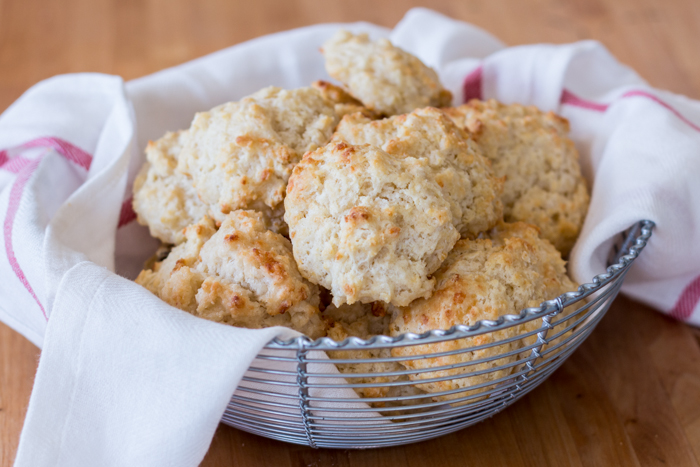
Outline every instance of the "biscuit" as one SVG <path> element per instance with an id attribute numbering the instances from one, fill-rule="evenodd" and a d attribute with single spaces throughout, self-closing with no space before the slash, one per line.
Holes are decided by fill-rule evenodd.
<path id="1" fill-rule="evenodd" d="M 416 57 L 394 46 L 386 38 L 372 42 L 366 34 L 355 35 L 347 31 L 340 30 L 322 46 L 326 69 L 330 76 L 345 84 L 352 95 L 358 99 L 368 108 L 386 116 L 407 113 L 415 109 L 428 106 L 441 107 L 451 105 L 452 94 L 443 88 L 435 71 L 424 64 Z"/>
<path id="2" fill-rule="evenodd" d="M 146 149 L 147 160 L 136 179 L 133 188 L 133 207 L 137 215 L 137 221 L 142 225 L 148 226 L 152 236 L 170 244 L 178 244 L 185 240 L 183 229 L 203 217 L 207 212 L 207 206 L 199 200 L 190 180 L 176 170 L 184 139 L 188 136 L 186 131 L 167 133 L 157 141 L 149 143 Z"/>
<path id="3" fill-rule="evenodd" d="M 437 281 L 435 293 L 429 299 L 420 299 L 394 312 L 389 332 L 394 336 L 408 332 L 421 333 L 436 329 L 447 329 L 458 324 L 471 325 L 480 320 L 496 320 L 500 315 L 519 314 L 523 308 L 537 306 L 544 300 L 554 298 L 565 292 L 575 290 L 576 286 L 566 275 L 565 264 L 557 250 L 546 240 L 539 238 L 537 228 L 524 223 L 503 224 L 491 230 L 485 238 L 460 240 L 435 275 Z M 517 368 L 518 349 L 535 342 L 535 336 L 502 344 L 497 343 L 540 327 L 542 322 L 538 319 L 522 324 L 468 338 L 415 346 L 392 348 L 392 355 L 413 358 L 429 353 L 456 351 L 470 347 L 497 344 L 492 347 L 434 358 L 407 360 L 401 363 L 411 370 L 424 370 L 447 365 L 464 364 L 469 366 L 411 374 L 410 379 L 417 382 L 431 378 L 452 377 L 448 380 L 418 384 L 421 389 L 431 393 L 454 390 L 460 392 L 436 397 L 437 400 L 448 400 L 491 389 L 491 385 L 468 392 L 471 387 L 506 378 Z M 470 365 L 469 362 L 495 357 L 512 351 L 513 355 Z M 459 376 L 480 371 L 490 371 L 483 374 L 464 377 Z"/>
<path id="4" fill-rule="evenodd" d="M 196 267 L 202 246 L 216 233 L 216 227 L 213 220 L 205 216 L 200 221 L 189 226 L 183 231 L 184 239 L 180 244 L 173 248 L 164 260 L 155 263 L 151 269 L 145 269 L 141 271 L 135 281 L 171 305 L 191 313 L 196 313 L 197 303 L 195 297 L 205 277 Z"/>
<path id="5" fill-rule="evenodd" d="M 495 174 L 506 178 L 502 197 L 505 219 L 509 222 L 521 221 L 533 224 L 539 228 L 543 237 L 549 240 L 566 256 L 573 246 L 579 233 L 587 212 L 589 197 L 585 180 L 582 176 L 576 149 L 572 141 L 567 137 L 569 126 L 567 121 L 551 112 L 544 113 L 533 106 L 527 107 L 517 104 L 505 105 L 493 100 L 484 102 L 473 99 L 470 103 L 445 111 L 458 125 L 470 132 L 481 148 L 484 155 L 492 161 Z"/>
<path id="6" fill-rule="evenodd" d="M 387 313 L 386 306 L 380 302 L 375 302 L 371 304 L 364 304 L 357 302 L 351 305 L 344 305 L 337 307 L 330 305 L 322 313 L 328 324 L 328 336 L 338 343 L 352 336 L 364 339 L 368 339 L 376 335 L 388 335 L 390 315 Z M 340 372 L 348 375 L 366 373 L 394 372 L 406 369 L 396 362 L 372 362 L 370 363 L 352 363 L 336 364 Z M 378 387 L 369 387 L 353 388 L 362 397 L 386 397 L 390 388 L 380 384 L 399 380 L 398 376 L 387 377 L 368 377 L 348 378 L 349 384 L 378 384 Z M 329 357 L 333 359 L 374 359 L 391 357 L 389 349 L 334 351 L 327 352 Z"/>
<path id="7" fill-rule="evenodd" d="M 414 396 L 413 398 L 399 401 L 370 401 L 370 405 L 376 408 L 398 406 L 408 406 L 428 401 L 418 396 L 426 393 L 408 382 L 408 376 L 402 375 L 367 377 L 352 377 L 352 374 L 375 374 L 387 372 L 395 373 L 405 371 L 405 367 L 398 362 L 388 362 L 375 361 L 367 363 L 341 363 L 335 364 L 340 372 L 347 375 L 346 378 L 349 384 L 372 384 L 377 386 L 353 388 L 357 394 L 364 398 Z M 367 340 L 376 335 L 388 335 L 391 314 L 387 311 L 387 305 L 380 302 L 364 304 L 358 302 L 351 305 L 329 306 L 321 313 L 328 324 L 328 336 L 338 343 L 350 337 L 356 337 Z M 387 348 L 383 349 L 334 351 L 327 352 L 331 359 L 378 359 L 391 358 L 391 350 Z M 390 386 L 382 384 L 407 381 L 406 385 Z M 394 411 L 387 415 L 395 415 L 400 413 Z"/>
<path id="8" fill-rule="evenodd" d="M 368 145 L 356 146 L 340 141 L 306 154 L 296 167 L 289 181 L 285 203 L 285 217 L 294 247 L 294 256 L 305 278 L 330 290 L 336 307 L 345 303 L 382 301 L 398 305 L 406 305 L 418 297 L 429 297 L 435 280 L 429 275 L 438 268 L 460 236 L 453 225 L 450 206 L 432 175 L 425 160 L 395 156 Z"/>
<path id="9" fill-rule="evenodd" d="M 463 236 L 473 237 L 495 225 L 502 217 L 502 204 L 500 200 L 502 180 L 494 177 L 489 161 L 481 155 L 480 150 L 467 133 L 459 128 L 440 110 L 431 107 L 416 110 L 410 113 L 381 120 L 373 121 L 360 114 L 347 115 L 340 121 L 333 140 L 342 140 L 352 144 L 369 144 L 393 155 L 421 159 L 427 162 L 445 197 L 450 203 L 454 225 Z"/>
<path id="10" fill-rule="evenodd" d="M 206 319 L 245 328 L 260 328 L 278 325 L 293 328 L 313 338 L 325 335 L 325 326 L 319 314 L 319 292 L 317 287 L 302 278 L 293 259 L 291 243 L 284 237 L 266 229 L 261 214 L 251 211 L 234 211 L 226 216 L 217 232 L 214 220 L 206 217 L 185 229 L 185 241 L 173 249 L 165 260 L 155 264 L 152 270 L 143 270 L 135 281 L 171 305 Z"/>
<path id="11" fill-rule="evenodd" d="M 182 150 L 177 169 L 182 173 L 190 177 L 199 197 L 209 208 L 209 214 L 220 223 L 228 212 L 238 209 L 253 209 L 263 212 L 268 218 L 281 221 L 280 215 L 287 181 L 295 164 L 299 161 L 304 153 L 326 144 L 329 140 L 339 119 L 335 112 L 334 103 L 324 99 L 320 91 L 311 87 L 289 90 L 269 87 L 239 101 L 227 103 L 195 116 Z"/>

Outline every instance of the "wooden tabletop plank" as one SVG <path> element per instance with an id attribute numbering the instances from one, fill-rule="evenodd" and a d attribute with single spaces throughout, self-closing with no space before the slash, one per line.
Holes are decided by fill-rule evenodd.
<path id="1" fill-rule="evenodd" d="M 685 329 L 668 318 L 657 323 L 648 323 L 653 334 L 646 339 L 652 364 L 671 403 L 689 444 L 693 448 L 696 459 L 700 459 L 700 406 L 697 402 L 697 398 L 700 393 L 700 349 L 697 338 Z"/>
<path id="2" fill-rule="evenodd" d="M 26 411 L 39 357 L 39 350 L 28 341 L 0 322 L 0 466 L 8 466 L 12 464 L 19 439 L 19 435 Z"/>
<path id="3" fill-rule="evenodd" d="M 507 410 L 477 425 L 437 439 L 406 446 L 374 450 L 315 450 L 263 438 L 220 425 L 203 465 L 208 466 L 384 466 L 519 465 L 523 466 L 654 465 L 697 465 L 700 452 L 700 332 L 665 317 L 647 307 L 623 298 L 616 301 L 593 334 L 553 376 Z M 143 0 L 0 0 L 0 109 L 4 109 L 31 85 L 54 74 L 89 71 L 117 74 L 132 79 L 265 34 L 321 22 L 366 20 L 392 28 L 415 0 L 331 2 L 316 0 Z M 690 0 L 524 0 L 433 0 L 430 7 L 457 19 L 466 20 L 489 31 L 509 45 L 543 42 L 560 43 L 588 39 L 600 40 L 615 56 L 632 67 L 653 85 L 700 99 L 700 2 Z M 0 466 L 12 464 L 38 360 L 39 351 L 15 332 L 0 323 Z"/>
<path id="4" fill-rule="evenodd" d="M 539 397 L 527 397 L 520 402 L 520 414 L 511 414 L 509 410 L 505 412 L 511 420 L 517 434 L 532 432 L 539 433 L 549 433 L 541 437 L 516 435 L 516 442 L 519 450 L 528 461 L 526 465 L 548 465 L 582 467 L 574 432 L 569 425 L 561 403 L 562 399 L 565 395 L 560 384 L 552 384 L 548 382 L 537 389 Z M 552 450 L 552 445 L 558 447 Z"/>
<path id="5" fill-rule="evenodd" d="M 600 364 L 593 356 L 594 350 L 588 342 L 584 342 L 581 348 L 569 358 L 562 368 L 553 375 L 551 380 L 556 386 L 552 395 L 557 401 L 566 421 L 566 426 L 570 431 L 576 447 L 576 452 L 582 465 L 606 465 L 635 466 L 639 465 L 634 448 L 616 409 L 615 403 L 606 391 L 604 382 L 594 368 Z M 607 323 L 604 319 L 600 327 Z M 600 430 L 605 427 L 604 433 Z"/>
<path id="6" fill-rule="evenodd" d="M 694 454 L 670 400 L 663 387 L 656 371 L 648 346 L 658 332 L 658 323 L 664 321 L 661 317 L 641 313 L 636 320 L 635 332 L 622 332 L 629 320 L 624 314 L 612 313 L 607 319 L 607 325 L 616 330 L 605 336 L 600 333 L 594 333 L 589 338 L 591 355 L 598 362 L 605 361 L 606 365 L 596 365 L 592 368 L 599 376 L 604 385 L 606 394 L 612 399 L 618 416 L 623 424 L 636 454 L 642 465 L 660 465 L 689 466 L 697 465 Z"/>

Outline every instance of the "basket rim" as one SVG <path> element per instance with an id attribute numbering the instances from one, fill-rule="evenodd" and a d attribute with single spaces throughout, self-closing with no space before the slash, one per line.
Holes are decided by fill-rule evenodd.
<path id="1" fill-rule="evenodd" d="M 458 324 L 446 330 L 440 329 L 432 330 L 419 334 L 409 332 L 394 336 L 377 335 L 365 340 L 357 337 L 349 337 L 339 342 L 327 337 L 312 339 L 306 336 L 300 336 L 285 340 L 275 337 L 263 349 L 276 350 L 331 351 L 340 349 L 349 350 L 361 350 L 423 344 L 465 338 L 514 326 L 545 316 L 555 316 L 565 308 L 596 292 L 622 274 L 626 272 L 645 247 L 652 234 L 655 223 L 649 220 L 640 220 L 626 229 L 628 233 L 622 248 L 617 253 L 617 262 L 608 266 L 604 272 L 593 277 L 591 281 L 580 285 L 575 291 L 566 292 L 552 299 L 543 301 L 539 306 L 525 308 L 518 314 L 508 314 L 500 316 L 497 320 L 479 320 L 471 325 Z"/>

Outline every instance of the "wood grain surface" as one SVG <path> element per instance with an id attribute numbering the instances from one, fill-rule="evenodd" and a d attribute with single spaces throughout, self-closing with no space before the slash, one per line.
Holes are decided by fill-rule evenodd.
<path id="1" fill-rule="evenodd" d="M 549 380 L 504 412 L 473 427 L 434 440 L 401 447 L 365 451 L 315 450 L 265 439 L 221 425 L 202 465 L 209 466 L 422 466 L 483 465 L 542 466 L 633 465 L 696 466 L 700 457 L 700 333 L 627 299 L 619 298 L 591 337 Z M 90 71 L 118 74 L 129 80 L 261 35 L 320 22 L 365 20 L 392 27 L 410 7 L 421 5 L 410 0 L 333 2 L 316 0 L 58 0 L 0 0 L 0 110 L 4 109 L 33 83 L 59 73 Z M 539 42 L 559 43 L 585 39 L 600 40 L 620 59 L 642 74 L 652 85 L 700 99 L 700 2 L 694 0 L 436 0 L 426 6 L 488 30 L 510 45 Z M 39 356 L 39 349 L 0 323 L 0 466 L 12 465 Z"/>

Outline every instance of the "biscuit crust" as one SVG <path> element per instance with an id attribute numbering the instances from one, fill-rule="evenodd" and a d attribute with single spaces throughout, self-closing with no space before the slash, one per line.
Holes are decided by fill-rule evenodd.
<path id="1" fill-rule="evenodd" d="M 269 86 L 240 101 L 227 103 L 196 115 L 189 130 L 189 135 L 183 147 L 177 170 L 190 177 L 199 197 L 209 208 L 209 214 L 220 222 L 232 210 L 253 208 L 265 212 L 269 218 L 276 218 L 285 194 L 286 183 L 294 166 L 306 151 L 313 150 L 328 142 L 338 122 L 333 103 L 324 99 L 320 91 L 311 87 L 289 90 Z"/>
<path id="2" fill-rule="evenodd" d="M 133 207 L 137 215 L 137 220 L 141 225 L 148 226 L 152 236 L 170 244 L 178 244 L 185 240 L 184 228 L 194 223 L 207 213 L 207 207 L 199 198 L 190 180 L 176 169 L 183 144 L 187 136 L 187 131 L 167 133 L 157 141 L 149 143 L 146 149 L 147 160 L 136 179 L 133 188 Z"/>
<path id="3" fill-rule="evenodd" d="M 566 275 L 565 264 L 557 250 L 546 240 L 539 238 L 537 228 L 524 223 L 502 224 L 496 227 L 483 238 L 459 241 L 442 266 L 435 274 L 437 281 L 435 293 L 429 298 L 418 300 L 394 312 L 389 332 L 395 336 L 406 332 L 421 333 L 436 329 L 447 329 L 457 324 L 471 325 L 480 320 L 494 320 L 505 314 L 517 314 L 524 308 L 538 305 L 543 301 L 576 289 L 576 285 Z M 518 354 L 472 365 L 470 362 L 496 356 L 519 349 L 534 342 L 535 336 L 502 344 L 497 343 L 538 328 L 541 320 L 534 320 L 523 324 L 469 338 L 424 345 L 392 348 L 392 355 L 414 358 L 426 353 L 445 352 L 483 345 L 495 345 L 480 350 L 427 359 L 407 360 L 401 363 L 410 369 L 421 370 L 455 364 L 470 365 L 451 369 L 424 372 L 410 375 L 411 380 L 418 382 L 425 379 L 450 376 L 449 380 L 419 384 L 420 388 L 432 393 L 460 389 L 466 391 L 436 397 L 442 401 L 470 395 L 469 387 L 508 377 L 514 370 Z M 507 367 L 479 375 L 460 377 L 469 373 L 488 370 L 503 365 Z"/>
<path id="4" fill-rule="evenodd" d="M 327 101 L 333 104 L 336 115 L 341 118 L 345 115 L 359 112 L 371 119 L 375 119 L 380 116 L 375 112 L 368 109 L 358 100 L 351 95 L 344 89 L 331 83 L 322 80 L 318 80 L 312 83 L 312 87 L 318 90 L 323 98 Z"/>
<path id="5" fill-rule="evenodd" d="M 565 257 L 573 246 L 582 226 L 589 205 L 589 195 L 578 161 L 578 153 L 573 143 L 567 136 L 569 129 L 567 120 L 551 112 L 545 113 L 532 106 L 528 107 L 516 104 L 506 105 L 493 100 L 483 101 L 473 100 L 467 104 L 445 111 L 460 127 L 469 131 L 484 153 L 492 161 L 495 174 L 505 178 L 503 195 L 504 215 L 507 222 L 523 221 L 538 226 L 544 238 L 550 240 Z"/>
<path id="6" fill-rule="evenodd" d="M 412 399 L 393 401 L 369 401 L 370 405 L 377 408 L 403 406 L 408 406 L 427 402 L 426 398 L 420 396 L 426 392 L 408 383 L 409 379 L 406 375 L 400 375 L 368 377 L 352 377 L 353 374 L 389 372 L 399 372 L 407 370 L 400 362 L 383 362 L 373 361 L 368 363 L 340 363 L 336 364 L 340 372 L 347 375 L 346 380 L 351 384 L 371 384 L 380 386 L 372 386 L 353 388 L 360 397 L 369 398 L 413 396 Z M 358 302 L 352 305 L 330 306 L 324 310 L 323 315 L 328 325 L 328 336 L 338 342 L 350 337 L 358 337 L 366 340 L 377 335 L 388 335 L 391 314 L 386 304 L 379 302 L 364 304 Z M 391 349 L 373 349 L 369 350 L 349 350 L 327 352 L 331 359 L 378 359 L 391 357 Z M 382 384 L 406 380 L 407 384 L 399 386 L 387 386 Z M 391 415 L 397 415 L 401 412 L 394 411 Z"/>
<path id="7" fill-rule="evenodd" d="M 349 337 L 358 337 L 364 339 L 368 339 L 376 335 L 388 335 L 390 315 L 385 304 L 378 302 L 367 304 L 357 302 L 351 305 L 343 305 L 339 307 L 331 305 L 323 311 L 323 316 L 328 324 L 328 336 L 338 343 Z M 378 387 L 369 387 L 353 388 L 362 397 L 387 397 L 390 388 L 380 384 L 399 380 L 399 376 L 379 377 L 351 377 L 352 374 L 388 372 L 393 372 L 405 370 L 403 366 L 395 362 L 373 362 L 369 363 L 356 363 L 336 364 L 341 373 L 348 374 L 348 381 L 352 384 L 378 384 Z M 392 357 L 389 349 L 334 351 L 328 352 L 329 357 L 333 359 L 371 359 Z"/>
<path id="8" fill-rule="evenodd" d="M 479 148 L 466 132 L 457 127 L 440 109 L 428 107 L 404 115 L 373 121 L 358 113 L 344 116 L 333 137 L 333 141 L 346 141 L 352 144 L 368 144 L 395 156 L 418 159 L 427 162 L 433 177 L 437 181 L 450 205 L 455 228 L 464 236 L 473 237 L 495 225 L 502 217 L 503 208 L 500 198 L 502 187 L 502 180 L 494 177 L 490 162 L 482 156 Z"/>
<path id="9" fill-rule="evenodd" d="M 235 211 L 226 216 L 218 231 L 213 219 L 206 217 L 185 229 L 186 240 L 172 250 L 166 259 L 141 272 L 135 281 L 171 305 L 209 320 L 246 328 L 260 328 L 278 325 L 293 328 L 313 338 L 325 336 L 325 326 L 319 314 L 319 289 L 303 279 L 293 259 L 290 242 L 282 236 L 266 229 L 260 213 L 249 211 Z"/>
<path id="10" fill-rule="evenodd" d="M 451 105 L 452 94 L 443 88 L 435 71 L 421 62 L 418 58 L 399 48 L 394 46 L 385 38 L 372 42 L 367 34 L 355 35 L 347 31 L 339 31 L 323 45 L 322 51 L 326 61 L 326 69 L 329 75 L 345 84 L 352 95 L 358 99 L 368 108 L 386 116 L 407 113 L 415 109 L 430 106 L 441 107 Z"/>
<path id="11" fill-rule="evenodd" d="M 460 236 L 453 225 L 450 207 L 424 160 L 394 156 L 370 145 L 354 146 L 340 140 L 307 154 L 295 168 L 287 188 L 285 220 L 289 226 L 295 258 L 305 278 L 330 290 L 336 307 L 346 303 L 382 301 L 398 305 L 406 305 L 416 298 L 429 296 L 435 282 L 429 275 L 438 268 Z"/>

